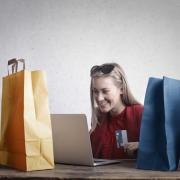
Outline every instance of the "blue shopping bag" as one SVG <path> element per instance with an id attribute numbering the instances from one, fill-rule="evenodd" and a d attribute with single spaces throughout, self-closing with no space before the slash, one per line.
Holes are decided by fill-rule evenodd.
<path id="1" fill-rule="evenodd" d="M 149 80 L 146 92 L 144 106 L 144 111 L 142 117 L 141 127 L 140 134 L 140 140 L 138 152 L 137 163 L 137 168 L 141 169 L 160 170 L 169 171 L 177 170 L 180 156 L 180 80 L 170 79 L 172 78 L 163 77 L 163 79 L 151 78 Z"/>

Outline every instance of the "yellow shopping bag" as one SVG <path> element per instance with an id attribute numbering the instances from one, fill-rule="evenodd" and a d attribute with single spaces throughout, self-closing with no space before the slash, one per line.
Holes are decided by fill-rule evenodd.
<path id="1" fill-rule="evenodd" d="M 24 60 L 20 59 L 20 60 L 13 59 L 8 61 L 8 65 L 12 67 L 12 74 L 7 76 L 3 78 L 2 101 L 1 124 L 0 156 L 0 164 L 15 168 L 20 170 L 27 171 L 50 169 L 54 168 L 53 144 L 52 137 L 52 130 L 51 126 L 49 106 L 48 101 L 48 95 L 46 81 L 44 72 L 39 70 L 30 72 L 30 71 L 25 70 Z M 18 72 L 17 73 L 18 65 L 21 61 L 23 64 L 23 70 Z"/>

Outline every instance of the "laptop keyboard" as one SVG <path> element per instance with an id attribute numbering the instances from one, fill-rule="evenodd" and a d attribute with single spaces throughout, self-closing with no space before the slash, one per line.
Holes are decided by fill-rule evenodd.
<path id="1" fill-rule="evenodd" d="M 104 159 L 100 159 L 94 158 L 94 162 L 104 162 L 105 160 Z"/>

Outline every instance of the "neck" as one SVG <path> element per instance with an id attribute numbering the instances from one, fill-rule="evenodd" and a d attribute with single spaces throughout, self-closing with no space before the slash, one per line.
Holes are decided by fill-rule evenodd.
<path id="1" fill-rule="evenodd" d="M 117 108 L 115 108 L 110 111 L 111 116 L 115 116 L 119 114 L 125 109 L 125 105 L 123 104 L 122 104 Z"/>

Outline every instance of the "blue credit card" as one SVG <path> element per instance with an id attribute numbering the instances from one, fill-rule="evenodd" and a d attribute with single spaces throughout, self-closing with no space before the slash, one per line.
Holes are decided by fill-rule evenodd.
<path id="1" fill-rule="evenodd" d="M 116 130 L 115 133 L 116 138 L 117 148 L 123 147 L 127 142 L 128 144 L 127 131 L 128 130 Z"/>
<path id="2" fill-rule="evenodd" d="M 120 148 L 121 147 L 123 143 L 121 130 L 116 130 L 115 133 L 116 138 L 117 148 Z"/>

